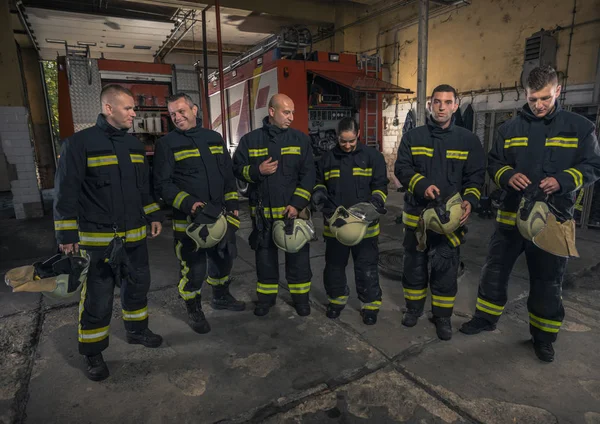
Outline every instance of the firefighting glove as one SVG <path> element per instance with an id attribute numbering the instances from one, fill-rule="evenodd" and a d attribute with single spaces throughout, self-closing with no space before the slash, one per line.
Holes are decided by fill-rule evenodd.
<path id="1" fill-rule="evenodd" d="M 385 204 L 383 200 L 380 196 L 376 195 L 372 195 L 369 201 L 375 208 L 380 215 L 384 215 L 387 213 L 387 209 L 385 209 Z"/>

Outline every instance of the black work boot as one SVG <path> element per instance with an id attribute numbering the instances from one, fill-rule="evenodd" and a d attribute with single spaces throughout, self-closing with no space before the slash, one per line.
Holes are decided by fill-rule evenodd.
<path id="1" fill-rule="evenodd" d="M 361 316 L 364 324 L 367 325 L 375 325 L 377 321 L 378 310 L 374 310 L 362 309 L 361 312 Z"/>
<path id="2" fill-rule="evenodd" d="M 269 302 L 260 302 L 260 301 L 256 303 L 256 304 L 254 312 L 254 315 L 259 316 L 259 317 L 267 315 L 269 312 L 271 307 L 275 305 L 275 301 Z"/>
<path id="3" fill-rule="evenodd" d="M 311 308 L 309 303 L 296 303 L 294 306 L 298 315 L 302 317 L 308 316 L 311 312 Z"/>
<path id="4" fill-rule="evenodd" d="M 337 319 L 340 315 L 342 311 L 344 308 L 344 306 L 330 303 L 327 307 L 326 316 L 331 319 Z"/>
<path id="5" fill-rule="evenodd" d="M 163 340 L 161 336 L 154 333 L 146 327 L 145 329 L 139 332 L 133 332 L 127 331 L 126 336 L 127 342 L 130 344 L 140 344 L 146 347 L 151 348 L 156 348 L 161 345 Z"/>
<path id="6" fill-rule="evenodd" d="M 213 285 L 213 297 L 211 301 L 211 306 L 215 309 L 222 310 L 226 309 L 232 311 L 243 311 L 245 308 L 245 302 L 236 300 L 229 290 L 229 287 L 231 283 L 231 280 L 228 281 L 222 285 Z"/>
<path id="7" fill-rule="evenodd" d="M 439 339 L 446 341 L 452 339 L 452 332 L 451 317 L 439 317 L 433 316 L 431 320 L 435 325 L 436 329 L 436 333 Z"/>
<path id="8" fill-rule="evenodd" d="M 533 343 L 534 349 L 536 355 L 541 361 L 548 362 L 553 362 L 555 353 L 552 343 L 544 342 L 533 339 Z"/>
<path id="9" fill-rule="evenodd" d="M 103 355 L 101 353 L 93 356 L 84 356 L 84 361 L 86 365 L 86 375 L 90 380 L 95 381 L 101 381 L 109 377 L 109 371 L 107 366 L 103 359 Z"/>
<path id="10" fill-rule="evenodd" d="M 483 331 L 492 331 L 496 329 L 496 325 L 491 323 L 483 318 L 476 316 L 474 316 L 469 322 L 463 323 L 459 330 L 461 332 L 468 335 L 472 335 L 477 334 Z"/>
<path id="11" fill-rule="evenodd" d="M 417 323 L 419 318 L 422 314 L 422 312 L 417 310 L 411 309 L 407 309 L 407 310 L 404 314 L 402 321 L 402 325 L 406 326 L 407 327 L 414 327 Z"/>
<path id="12" fill-rule="evenodd" d="M 200 334 L 204 334 L 210 332 L 211 328 L 201 308 L 201 299 L 198 295 L 195 299 L 187 300 L 185 301 L 186 307 L 188 314 L 188 325 L 196 332 Z"/>

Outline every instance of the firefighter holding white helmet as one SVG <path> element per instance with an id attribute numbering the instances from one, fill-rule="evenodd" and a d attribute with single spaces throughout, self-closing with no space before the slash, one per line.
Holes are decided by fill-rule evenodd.
<path id="1" fill-rule="evenodd" d="M 338 145 L 324 155 L 318 164 L 316 185 L 312 199 L 313 204 L 322 211 L 325 219 L 324 236 L 326 244 L 326 263 L 324 271 L 324 284 L 329 300 L 326 315 L 332 319 L 339 317 L 347 302 L 349 294 L 346 276 L 346 269 L 350 252 L 353 257 L 357 294 L 362 303 L 361 314 L 363 321 L 366 325 L 375 325 L 381 304 L 382 294 L 378 276 L 378 237 L 380 230 L 378 216 L 384 212 L 388 181 L 385 161 L 382 154 L 373 148 L 362 144 L 359 140 L 360 131 L 357 122 L 351 118 L 343 118 L 338 125 Z"/>

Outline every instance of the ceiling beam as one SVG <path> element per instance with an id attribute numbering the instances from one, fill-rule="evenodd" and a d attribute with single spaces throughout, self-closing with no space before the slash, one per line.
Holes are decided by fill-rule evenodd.
<path id="1" fill-rule="evenodd" d="M 248 50 L 251 46 L 246 45 L 226 44 L 222 44 L 222 50 L 224 54 L 238 55 Z M 188 40 L 183 40 L 177 45 L 176 49 L 183 50 L 194 50 L 198 52 L 202 52 L 202 41 L 194 43 Z M 217 44 L 215 43 L 207 42 L 207 48 L 209 53 L 217 53 Z"/>
<path id="2" fill-rule="evenodd" d="M 306 23 L 330 23 L 334 22 L 335 12 L 335 6 L 324 2 L 320 2 L 316 0 L 288 0 L 285 2 L 278 2 L 271 0 L 220 0 L 221 8 L 231 8 L 269 14 L 292 19 Z M 214 1 L 174 0 L 124 0 L 128 2 L 186 8 L 203 9 L 208 5 L 214 5 Z"/>

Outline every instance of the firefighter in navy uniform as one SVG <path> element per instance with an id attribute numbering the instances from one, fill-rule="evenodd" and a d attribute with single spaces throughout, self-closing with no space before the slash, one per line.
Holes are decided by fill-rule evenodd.
<path id="1" fill-rule="evenodd" d="M 474 317 L 460 328 L 465 335 L 494 330 L 507 302 L 507 287 L 510 274 L 518 257 L 525 251 L 530 277 L 530 289 L 528 305 L 530 327 L 535 353 L 540 360 L 550 362 L 554 359 L 553 343 L 564 319 L 564 309 L 562 303 L 562 280 L 566 269 L 567 259 L 549 253 L 523 237 L 517 228 L 519 207 L 524 193 L 532 188 L 541 190 L 548 197 L 547 203 L 558 222 L 567 223 L 572 220 L 577 190 L 594 182 L 600 178 L 600 152 L 592 123 L 580 116 L 562 109 L 557 101 L 561 91 L 555 71 L 550 66 L 532 69 L 527 82 L 527 103 L 515 117 L 500 127 L 488 158 L 488 171 L 490 176 L 503 191 L 503 202 L 497 214 L 497 228 L 490 242 L 488 256 L 482 271 Z"/>
<path id="2" fill-rule="evenodd" d="M 233 159 L 235 176 L 249 184 L 248 194 L 253 224 L 253 230 L 249 240 L 251 248 L 255 251 L 257 278 L 257 294 L 258 300 L 254 313 L 258 316 L 264 316 L 275 303 L 278 291 L 279 273 L 277 248 L 272 239 L 272 225 L 274 221 L 286 218 L 297 218 L 300 211 L 308 206 L 315 183 L 315 168 L 310 140 L 308 136 L 297 130 L 290 128 L 294 114 L 294 103 L 287 95 L 275 94 L 269 101 L 269 114 L 263 121 L 263 127 L 246 134 L 241 140 Z M 297 314 L 304 317 L 310 314 L 309 296 L 312 274 L 310 266 L 309 243 L 307 243 L 296 253 L 286 253 L 286 276 Z"/>
<path id="3" fill-rule="evenodd" d="M 332 233 L 328 223 L 337 207 L 342 206 L 347 209 L 362 202 L 369 202 L 379 211 L 384 211 L 388 182 L 385 160 L 380 152 L 359 142 L 359 130 L 357 122 L 352 118 L 343 118 L 338 125 L 338 145 L 324 155 L 318 164 L 317 177 L 312 200 L 317 209 L 322 209 L 325 220 L 324 235 L 326 243 L 326 262 L 323 276 L 325 288 L 329 299 L 326 315 L 332 319 L 339 317 L 347 302 L 349 294 L 346 275 L 346 269 L 350 252 L 353 257 L 357 295 L 362 303 L 361 313 L 364 324 L 373 325 L 377 320 L 377 315 L 381 305 L 382 292 L 379 284 L 378 269 L 378 236 L 380 232 L 379 220 L 353 227 L 347 226 L 349 232 L 357 231 L 363 226 L 367 226 L 364 236 L 360 233 L 348 235 L 361 239 L 352 240 L 349 246 L 342 243 Z"/>
<path id="4" fill-rule="evenodd" d="M 245 302 L 237 301 L 230 293 L 230 273 L 236 253 L 234 229 L 239 227 L 237 186 L 232 170 L 231 158 L 221 135 L 214 131 L 202 128 L 196 117 L 197 109 L 189 95 L 178 93 L 169 98 L 167 102 L 169 112 L 176 129 L 158 141 L 154 158 L 154 184 L 157 195 L 173 207 L 173 223 L 175 242 L 175 252 L 180 264 L 179 294 L 185 302 L 190 326 L 196 332 L 202 334 L 211 331 L 201 307 L 201 289 L 204 279 L 214 289 L 211 304 L 214 308 L 241 311 L 245 309 Z M 214 209 L 217 213 L 226 210 L 230 235 L 226 241 L 208 249 L 199 249 L 185 231 L 192 221 L 187 218 L 209 210 Z"/>
<path id="5" fill-rule="evenodd" d="M 64 141 L 55 180 L 54 221 L 57 241 L 62 252 L 71 256 L 79 251 L 90 259 L 87 280 L 83 285 L 79 310 L 79 352 L 85 356 L 88 378 L 97 381 L 107 378 L 110 374 L 101 353 L 109 344 L 109 326 L 111 318 L 115 283 L 121 283 L 121 302 L 127 342 L 152 347 L 161 346 L 162 338 L 148 330 L 147 294 L 150 284 L 150 274 L 146 241 L 146 226 L 151 223 L 151 238 L 161 233 L 160 206 L 153 201 L 149 188 L 149 174 L 143 144 L 127 132 L 132 126 L 135 115 L 133 94 L 121 86 L 111 84 L 104 87 L 101 94 L 102 110 L 95 126 L 76 133 Z M 126 275 L 111 266 L 119 256 L 127 269 Z"/>
<path id="6" fill-rule="evenodd" d="M 453 116 L 458 107 L 455 89 L 448 85 L 440 85 L 434 89 L 431 100 L 431 114 L 426 125 L 415 128 L 404 135 L 401 141 L 395 166 L 395 175 L 406 188 L 403 221 L 405 226 L 404 247 L 404 272 L 402 281 L 407 308 L 402 323 L 408 327 L 413 327 L 423 312 L 429 284 L 432 297 L 432 315 L 438 337 L 443 340 L 449 340 L 452 336 L 451 318 L 457 291 L 457 278 L 460 261 L 459 246 L 464 242 L 465 224 L 472 210 L 477 207 L 484 179 L 484 153 L 479 140 L 472 132 L 454 125 Z M 427 240 L 425 248 L 419 248 L 419 227 L 422 213 L 431 201 L 448 199 L 457 194 L 462 196 L 462 216 L 458 215 L 455 232 L 448 234 L 437 234 L 426 230 Z M 431 266 L 431 275 L 428 271 L 429 259 Z"/>

